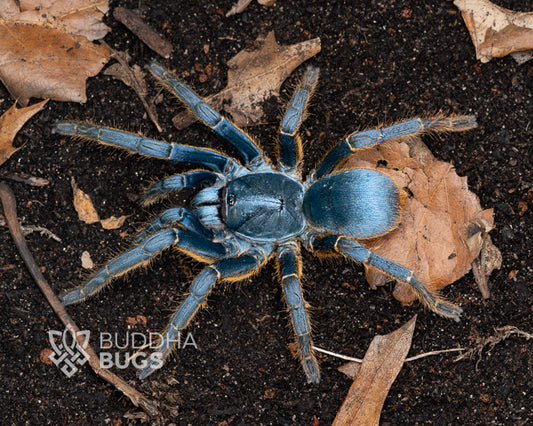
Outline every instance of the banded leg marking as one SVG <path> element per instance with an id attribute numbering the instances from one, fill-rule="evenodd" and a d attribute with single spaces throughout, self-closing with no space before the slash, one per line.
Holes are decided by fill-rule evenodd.
<path id="1" fill-rule="evenodd" d="M 173 245 L 209 260 L 216 260 L 226 256 L 226 246 L 222 244 L 213 242 L 193 232 L 177 228 L 171 228 L 159 232 L 148 237 L 136 247 L 121 255 L 111 261 L 99 271 L 82 286 L 74 289 L 60 296 L 61 303 L 66 306 L 83 301 L 101 290 L 115 278 L 120 276 L 132 269 L 142 266 L 151 260 L 165 249 Z"/>
<path id="2" fill-rule="evenodd" d="M 183 145 L 150 139 L 140 135 L 122 131 L 113 128 L 92 126 L 86 123 L 66 122 L 60 121 L 55 124 L 54 131 L 60 134 L 65 135 L 93 140 L 105 145 L 108 145 L 124 149 L 130 152 L 157 158 L 179 162 L 200 164 L 218 172 L 229 176 L 233 175 L 239 168 L 238 164 L 232 159 L 217 151 L 205 148 L 200 148 Z"/>
<path id="3" fill-rule="evenodd" d="M 312 179 L 316 180 L 332 172 L 339 164 L 343 160 L 354 153 L 358 149 L 375 145 L 397 137 L 415 135 L 427 132 L 453 132 L 466 131 L 477 127 L 476 116 L 454 116 L 431 119 L 425 119 L 417 118 L 395 124 L 389 127 L 373 129 L 361 132 L 357 132 L 353 133 L 338 143 L 325 157 L 312 175 Z"/>
<path id="4" fill-rule="evenodd" d="M 419 299 L 430 309 L 445 317 L 450 318 L 459 323 L 462 310 L 458 305 L 448 302 L 436 293 L 431 291 L 427 288 L 417 279 L 412 270 L 393 261 L 375 253 L 357 242 L 341 236 L 329 236 L 317 240 L 314 244 L 314 249 L 319 249 L 334 250 L 364 264 L 370 265 L 375 267 L 393 278 L 409 284 L 416 293 Z"/>
<path id="5" fill-rule="evenodd" d="M 245 161 L 245 165 L 254 169 L 264 164 L 265 160 L 261 151 L 247 134 L 221 115 L 205 102 L 190 88 L 173 74 L 169 72 L 154 60 L 148 67 L 153 74 L 167 85 L 174 94 L 179 99 L 193 112 L 195 116 L 238 149 Z"/>
<path id="6" fill-rule="evenodd" d="M 300 138 L 297 134 L 301 124 L 305 117 L 308 103 L 317 84 L 319 75 L 319 68 L 309 68 L 295 92 L 290 102 L 282 120 L 279 137 L 280 147 L 280 165 L 283 171 L 290 172 L 295 170 L 300 162 L 302 157 L 302 146 Z"/>
<path id="7" fill-rule="evenodd" d="M 185 189 L 194 188 L 204 184 L 213 185 L 219 181 L 223 181 L 224 179 L 222 175 L 207 171 L 198 170 L 181 174 L 173 175 L 155 183 L 148 188 L 144 196 L 143 204 L 148 205 L 171 192 Z"/>
<path id="8" fill-rule="evenodd" d="M 197 217 L 190 210 L 183 208 L 172 208 L 167 210 L 166 210 L 153 221 L 133 239 L 133 243 L 139 243 L 153 233 L 172 226 L 179 225 L 185 229 L 201 235 L 210 240 L 213 236 L 211 231 L 210 231 L 202 225 Z"/>
<path id="9" fill-rule="evenodd" d="M 286 301 L 291 313 L 291 321 L 297 338 L 301 363 L 307 378 L 308 383 L 319 383 L 320 379 L 320 370 L 314 352 L 311 331 L 311 327 L 308 314 L 306 310 L 306 303 L 303 296 L 302 287 L 300 282 L 301 270 L 301 261 L 299 258 L 296 247 L 290 245 L 286 245 L 279 248 L 277 254 L 279 262 L 281 279 Z"/>
<path id="10" fill-rule="evenodd" d="M 186 328 L 201 306 L 205 303 L 208 296 L 214 287 L 217 281 L 230 280 L 236 280 L 246 276 L 256 271 L 265 259 L 260 256 L 249 254 L 245 254 L 238 257 L 221 260 L 205 268 L 196 278 L 191 285 L 188 294 L 177 310 L 163 334 L 162 339 L 158 347 L 157 352 L 154 352 L 147 361 L 147 365 L 136 373 L 140 379 L 144 379 L 158 369 L 162 367 L 163 362 L 173 350 L 175 346 L 176 338 L 181 331 Z"/>

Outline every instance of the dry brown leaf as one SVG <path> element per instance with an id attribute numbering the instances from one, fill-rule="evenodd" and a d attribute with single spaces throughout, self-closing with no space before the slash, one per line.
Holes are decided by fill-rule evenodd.
<path id="1" fill-rule="evenodd" d="M 29 107 L 17 109 L 15 104 L 4 113 L 0 118 L 0 167 L 18 148 L 13 148 L 13 142 L 16 135 L 25 123 L 35 114 L 44 108 L 44 106 L 47 102 L 47 99 Z"/>
<path id="2" fill-rule="evenodd" d="M 484 299 L 490 298 L 490 292 L 488 284 L 488 278 L 494 269 L 499 269 L 502 264 L 502 254 L 492 242 L 489 234 L 483 242 L 479 256 L 473 261 L 472 270 L 477 284 Z"/>
<path id="3" fill-rule="evenodd" d="M 533 24 L 531 28 L 518 27 L 518 26 L 512 24 L 499 31 L 488 31 L 484 42 L 479 47 L 480 51 L 483 55 L 495 57 L 502 57 L 514 52 L 521 52 L 533 50 Z"/>
<path id="4" fill-rule="evenodd" d="M 106 219 L 101 220 L 89 196 L 78 187 L 73 177 L 71 180 L 71 184 L 73 191 L 74 201 L 74 206 L 80 220 L 88 224 L 100 223 L 103 229 L 108 229 L 108 230 L 120 228 L 128 217 L 127 215 L 118 217 L 112 216 Z"/>
<path id="5" fill-rule="evenodd" d="M 103 38 L 110 30 L 103 22 L 103 17 L 109 9 L 108 0 L 3 0 L 0 9 L 0 17 L 6 19 L 16 20 L 33 23 L 49 24 L 54 27 L 63 27 L 73 34 L 80 35 L 92 41 Z"/>
<path id="6" fill-rule="evenodd" d="M 397 330 L 384 336 L 378 335 L 372 341 L 368 349 L 355 379 L 333 423 L 334 426 L 351 425 L 378 425 L 382 407 L 391 386 L 402 367 L 410 348 L 416 322 L 416 316 Z"/>
<path id="7" fill-rule="evenodd" d="M 342 365 L 337 368 L 338 371 L 344 374 L 348 377 L 353 380 L 355 379 L 360 369 L 362 363 L 353 361 Z"/>
<path id="8" fill-rule="evenodd" d="M 77 185 L 73 177 L 72 177 L 71 181 L 71 185 L 73 190 L 74 202 L 74 206 L 80 220 L 88 224 L 98 223 L 100 219 L 88 194 L 84 193 Z"/>
<path id="9" fill-rule="evenodd" d="M 244 127 L 260 124 L 264 115 L 263 106 L 264 102 L 273 96 L 279 98 L 279 91 L 282 83 L 296 67 L 319 52 L 321 48 L 319 37 L 289 46 L 281 46 L 276 41 L 274 31 L 265 36 L 258 37 L 255 42 L 257 48 L 243 50 L 228 61 L 228 84 L 221 92 L 203 99 L 216 110 L 222 110 L 231 115 L 233 122 L 238 126 Z M 188 110 L 174 117 L 173 122 L 178 129 L 183 129 L 197 120 Z"/>
<path id="10" fill-rule="evenodd" d="M 94 44 L 90 40 L 102 38 L 109 30 L 102 22 L 103 14 L 108 10 L 108 1 L 82 0 L 21 0 L 19 8 L 14 0 L 3 0 L 0 5 L 0 78 L 12 96 L 25 106 L 31 97 L 48 98 L 60 101 L 86 102 L 85 82 L 88 77 L 98 74 L 109 58 L 110 52 L 108 48 Z"/>
<path id="11" fill-rule="evenodd" d="M 122 52 L 114 51 L 113 58 L 119 62 L 108 67 L 104 72 L 105 75 L 109 75 L 121 81 L 134 90 L 143 104 L 147 113 L 159 132 L 163 131 L 162 130 L 159 124 L 156 109 L 152 101 L 147 100 L 147 89 L 145 79 L 145 74 L 141 68 L 137 65 L 129 66 L 130 57 L 127 52 Z"/>
<path id="12" fill-rule="evenodd" d="M 454 3 L 460 10 L 466 25 L 469 31 L 476 50 L 476 57 L 482 62 L 487 62 L 494 57 L 501 57 L 510 54 L 520 63 L 533 58 L 533 12 L 526 13 L 522 12 L 517 12 L 500 7 L 487 0 L 455 0 Z"/>
<path id="13" fill-rule="evenodd" d="M 129 216 L 125 215 L 118 217 L 112 216 L 106 219 L 104 219 L 100 221 L 102 228 L 110 230 L 113 229 L 117 229 L 121 227 Z"/>
<path id="14" fill-rule="evenodd" d="M 493 227 L 493 209 L 483 210 L 476 195 L 468 190 L 466 178 L 458 176 L 450 163 L 435 160 L 430 153 L 424 152 L 423 161 L 424 165 L 415 158 L 410 157 L 409 146 L 404 142 L 391 142 L 368 149 L 361 150 L 347 160 L 346 167 L 366 167 L 377 168 L 392 177 L 400 187 L 406 187 L 412 195 L 407 198 L 402 214 L 402 220 L 398 228 L 383 237 L 368 241 L 364 244 L 373 251 L 413 270 L 418 279 L 429 288 L 437 290 L 449 285 L 463 276 L 471 269 L 472 261 L 478 257 L 483 242 Z M 416 299 L 416 295 L 409 285 L 399 282 L 394 291 L 394 296 L 403 303 L 409 303 Z M 391 279 L 373 267 L 367 267 L 367 280 L 373 288 L 384 284 Z M 424 144 L 417 137 L 415 144 Z"/>

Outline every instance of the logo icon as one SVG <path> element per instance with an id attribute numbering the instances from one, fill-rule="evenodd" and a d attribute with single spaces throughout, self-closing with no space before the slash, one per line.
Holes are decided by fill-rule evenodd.
<path id="1" fill-rule="evenodd" d="M 69 378 L 79 370 L 78 366 L 82 366 L 89 358 L 85 350 L 89 344 L 90 331 L 86 330 L 77 332 L 74 331 L 71 325 L 67 325 L 64 331 L 50 330 L 48 331 L 50 343 L 54 352 L 49 359 Z M 83 342 L 82 346 L 78 345 L 76 341 L 73 337 L 74 335 L 83 337 Z"/>

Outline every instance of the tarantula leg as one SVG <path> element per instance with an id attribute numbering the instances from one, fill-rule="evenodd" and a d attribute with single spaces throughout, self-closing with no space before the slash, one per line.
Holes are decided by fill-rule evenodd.
<path id="1" fill-rule="evenodd" d="M 416 118 L 395 124 L 389 127 L 373 129 L 361 132 L 356 132 L 351 134 L 336 145 L 325 157 L 316 169 L 311 176 L 311 180 L 317 180 L 333 171 L 341 162 L 360 148 L 372 146 L 397 137 L 410 136 L 428 132 L 453 132 L 466 131 L 477 127 L 476 116 L 453 116 L 433 119 L 426 119 Z"/>
<path id="2" fill-rule="evenodd" d="M 205 148 L 199 148 L 183 145 L 155 140 L 139 135 L 107 127 L 99 127 L 90 125 L 86 123 L 68 122 L 60 121 L 54 126 L 54 131 L 60 134 L 92 140 L 96 141 L 104 145 L 108 145 L 124 149 L 132 153 L 137 153 L 147 156 L 179 162 L 200 164 L 227 176 L 232 176 L 240 167 L 234 160 L 217 151 Z"/>
<path id="3" fill-rule="evenodd" d="M 155 61 L 148 65 L 149 70 L 169 88 L 175 96 L 187 106 L 196 117 L 233 145 L 240 153 L 244 158 L 246 166 L 255 169 L 264 164 L 265 160 L 261 151 L 252 139 L 247 134 L 221 115 L 205 102 L 190 88 L 173 74 L 168 71 Z"/>
<path id="4" fill-rule="evenodd" d="M 164 361 L 170 354 L 174 348 L 181 331 L 186 328 L 199 309 L 206 301 L 207 297 L 214 287 L 217 281 L 233 281 L 243 279 L 258 270 L 261 264 L 266 260 L 262 252 L 255 251 L 248 254 L 244 254 L 238 257 L 221 260 L 206 267 L 196 278 L 190 286 L 189 293 L 181 304 L 168 325 L 158 346 L 156 351 L 148 359 L 146 365 L 136 373 L 140 380 L 144 379 L 157 370 L 162 367 Z"/>
<path id="5" fill-rule="evenodd" d="M 138 243 L 157 231 L 177 225 L 185 229 L 201 235 L 206 238 L 211 239 L 213 238 L 212 232 L 203 226 L 193 212 L 184 208 L 172 208 L 166 210 L 140 232 L 133 240 L 134 243 Z"/>
<path id="6" fill-rule="evenodd" d="M 173 175 L 155 183 L 148 188 L 144 196 L 143 204 L 148 205 L 156 201 L 160 198 L 171 192 L 190 188 L 194 188 L 204 184 L 212 185 L 220 181 L 220 182 L 224 180 L 223 176 L 209 171 L 198 170 L 181 174 Z"/>
<path id="7" fill-rule="evenodd" d="M 82 286 L 74 289 L 62 295 L 60 299 L 64 306 L 80 302 L 100 291 L 115 278 L 133 269 L 146 264 L 165 249 L 173 245 L 185 251 L 194 253 L 198 257 L 210 261 L 225 257 L 227 253 L 226 246 L 220 243 L 215 243 L 193 232 L 177 228 L 173 228 L 161 231 L 148 237 L 136 247 L 121 255 L 111 261 L 99 271 Z"/>
<path id="8" fill-rule="evenodd" d="M 307 305 L 303 297 L 302 288 L 300 281 L 301 273 L 301 261 L 298 255 L 297 248 L 293 245 L 287 245 L 279 247 L 277 254 L 279 262 L 281 279 L 286 301 L 291 311 L 291 320 L 297 338 L 301 363 L 307 378 L 308 383 L 319 383 L 320 379 L 320 370 L 314 352 L 311 331 L 311 327 L 306 307 Z"/>
<path id="9" fill-rule="evenodd" d="M 280 147 L 280 167 L 282 171 L 290 173 L 295 171 L 302 158 L 302 146 L 300 138 L 297 133 L 302 122 L 305 118 L 308 103 L 313 93 L 318 81 L 319 73 L 319 68 L 309 67 L 293 96 L 282 119 L 279 137 Z"/>
<path id="10" fill-rule="evenodd" d="M 314 243 L 314 247 L 319 249 L 324 248 L 330 250 L 334 250 L 355 260 L 365 264 L 373 266 L 395 279 L 402 281 L 410 285 L 416 293 L 418 297 L 428 308 L 445 317 L 450 318 L 459 323 L 462 310 L 458 305 L 448 302 L 436 293 L 425 287 L 415 276 L 413 271 L 395 262 L 376 254 L 357 242 L 342 236 L 329 236 L 319 240 Z"/>

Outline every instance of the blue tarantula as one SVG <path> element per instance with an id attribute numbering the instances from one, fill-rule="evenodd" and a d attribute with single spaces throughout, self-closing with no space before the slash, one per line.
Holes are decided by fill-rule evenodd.
<path id="1" fill-rule="evenodd" d="M 309 383 L 319 383 L 320 370 L 314 353 L 307 305 L 302 293 L 300 243 L 309 250 L 324 254 L 340 255 L 377 268 L 396 280 L 409 284 L 423 304 L 440 315 L 458 321 L 462 310 L 423 285 L 410 269 L 370 251 L 361 241 L 391 232 L 399 223 L 404 191 L 386 174 L 371 168 L 341 168 L 344 161 L 356 151 L 397 137 L 433 132 L 464 131 L 476 127 L 475 116 L 436 117 L 428 119 L 416 118 L 387 127 L 352 133 L 336 145 L 304 181 L 301 173 L 302 145 L 298 132 L 319 76 L 318 68 L 309 68 L 296 90 L 282 119 L 279 137 L 279 160 L 277 168 L 267 159 L 252 138 L 214 110 L 186 85 L 156 62 L 149 64 L 150 71 L 204 123 L 233 145 L 242 157 L 242 164 L 216 150 L 160 141 L 110 128 L 72 122 L 58 122 L 55 130 L 61 134 L 85 138 L 147 156 L 185 163 L 196 163 L 206 168 L 168 177 L 148 187 L 144 203 L 151 203 L 173 191 L 204 186 L 193 197 L 191 210 L 179 207 L 167 209 L 143 230 L 135 239 L 137 246 L 111 261 L 82 286 L 61 295 L 63 305 L 78 303 L 95 294 L 115 278 L 150 261 L 165 249 L 172 246 L 207 265 L 191 284 L 188 294 L 175 313 L 163 334 L 161 344 L 137 373 L 142 380 L 162 366 L 163 362 L 172 351 L 177 334 L 186 327 L 213 289 L 216 282 L 241 280 L 257 272 L 273 256 L 279 263 L 279 275 L 297 339 L 302 367 Z"/>

